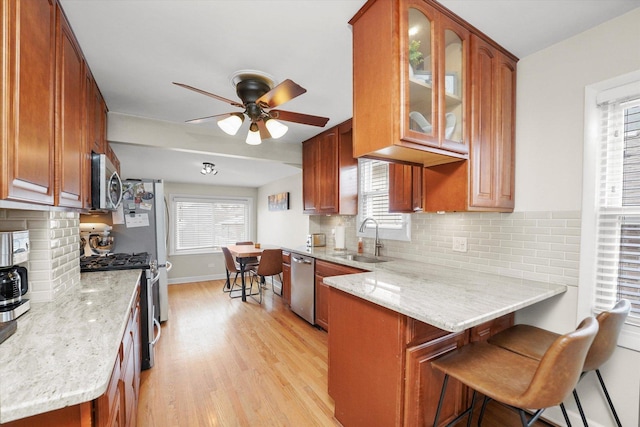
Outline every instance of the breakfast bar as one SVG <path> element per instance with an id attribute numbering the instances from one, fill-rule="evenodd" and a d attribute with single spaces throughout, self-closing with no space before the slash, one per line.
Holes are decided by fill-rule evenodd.
<path id="1" fill-rule="evenodd" d="M 323 278 L 329 287 L 329 393 L 335 402 L 335 417 L 344 426 L 413 426 L 432 425 L 443 376 L 431 369 L 431 360 L 472 342 L 485 340 L 512 325 L 515 311 L 566 292 L 566 285 L 541 282 L 425 263 L 378 257 L 368 259 L 322 248 L 298 250 L 321 260 L 351 266 L 368 272 Z M 443 409 L 444 422 L 453 419 L 467 404 L 468 394 L 462 385 L 454 381 L 448 386 L 451 394 Z"/>

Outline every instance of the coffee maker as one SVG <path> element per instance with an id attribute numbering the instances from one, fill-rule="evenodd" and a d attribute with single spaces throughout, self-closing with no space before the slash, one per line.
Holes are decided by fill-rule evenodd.
<path id="1" fill-rule="evenodd" d="M 28 292 L 28 280 L 27 269 L 23 266 L 18 265 L 28 261 L 29 255 L 29 230 L 23 230 L 21 231 L 6 231 L 0 232 L 0 322 L 8 322 L 18 317 L 30 309 L 29 300 L 22 297 Z"/>

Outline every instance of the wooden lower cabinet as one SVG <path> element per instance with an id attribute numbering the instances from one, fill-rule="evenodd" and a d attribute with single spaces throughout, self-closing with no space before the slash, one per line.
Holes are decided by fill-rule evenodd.
<path id="1" fill-rule="evenodd" d="M 283 264 L 282 281 L 283 279 L 282 288 L 282 297 L 285 303 L 289 306 L 291 305 L 291 257 L 291 252 L 283 250 Z"/>
<path id="2" fill-rule="evenodd" d="M 334 288 L 329 288 L 329 360 L 328 390 L 335 403 L 335 418 L 345 427 L 355 427 L 364 425 L 372 427 L 409 426 L 432 427 L 444 376 L 431 368 L 431 361 L 474 340 L 485 339 L 513 323 L 513 314 L 508 315 L 467 330 L 456 333 L 445 331 Z M 454 380 L 450 380 L 440 425 L 444 425 L 468 406 L 470 394 L 466 387 Z"/>
<path id="3" fill-rule="evenodd" d="M 120 345 L 109 382 L 105 393 L 97 399 L 90 401 L 7 423 L 0 425 L 4 427 L 30 427 L 35 426 L 58 427 L 135 427 L 137 422 L 137 411 L 140 383 L 141 356 L 140 327 L 140 314 L 139 287 L 138 287 L 134 305 L 131 309 L 127 326 Z"/>
<path id="4" fill-rule="evenodd" d="M 406 349 L 406 366 L 404 426 L 432 426 L 436 411 L 444 376 L 441 372 L 432 369 L 431 362 L 435 359 L 466 344 L 467 336 L 466 332 L 451 333 L 434 340 Z M 463 385 L 457 381 L 450 378 L 440 420 L 444 424 L 452 420 L 468 406 Z"/>
<path id="5" fill-rule="evenodd" d="M 329 286 L 323 283 L 324 276 L 325 277 L 360 273 L 366 271 L 356 268 L 342 265 L 320 260 L 317 259 L 315 269 L 315 320 L 317 325 L 327 332 L 329 328 Z"/>

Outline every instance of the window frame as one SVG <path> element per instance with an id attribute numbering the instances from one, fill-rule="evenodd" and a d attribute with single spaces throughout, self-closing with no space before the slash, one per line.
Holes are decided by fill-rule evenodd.
<path id="1" fill-rule="evenodd" d="M 367 197 L 366 191 L 362 188 L 363 180 L 363 174 L 365 166 L 361 163 L 376 161 L 390 163 L 383 160 L 377 159 L 360 158 L 358 161 L 358 213 L 356 219 L 357 223 L 356 234 L 357 237 L 375 238 L 375 226 L 372 222 L 368 222 L 365 227 L 364 231 L 360 232 L 360 226 L 366 217 L 363 211 L 363 207 Z M 391 215 L 397 215 L 401 219 L 401 223 L 400 227 L 391 227 L 383 223 L 379 225 L 378 230 L 380 239 L 401 241 L 411 241 L 411 214 L 396 213 Z M 389 193 L 388 170 L 387 170 L 387 194 Z"/>
<path id="2" fill-rule="evenodd" d="M 179 250 L 176 248 L 177 240 L 177 206 L 178 202 L 187 202 L 210 203 L 214 204 L 221 203 L 237 203 L 244 204 L 246 208 L 245 225 L 245 238 L 237 240 L 240 241 L 247 241 L 252 240 L 253 233 L 252 226 L 252 220 L 254 213 L 254 200 L 250 197 L 243 197 L 204 195 L 178 194 L 172 194 L 169 199 L 170 206 L 169 237 L 169 256 L 195 255 L 206 254 L 221 253 L 221 246 L 214 246 L 198 249 L 183 249 Z M 236 243 L 234 241 L 228 244 Z"/>
<path id="3" fill-rule="evenodd" d="M 640 71 L 630 73 L 585 87 L 584 139 L 583 162 L 582 215 L 580 261 L 578 296 L 577 322 L 581 321 L 584 317 L 597 314 L 595 307 L 595 301 L 597 288 L 595 270 L 597 258 L 597 219 L 598 193 L 597 184 L 599 177 L 597 162 L 599 157 L 598 152 L 601 136 L 601 112 L 598 106 L 598 99 L 606 91 L 620 98 L 624 96 L 624 87 L 640 88 Z M 634 351 L 640 351 L 640 326 L 626 323 L 623 327 L 618 341 L 618 345 Z"/>

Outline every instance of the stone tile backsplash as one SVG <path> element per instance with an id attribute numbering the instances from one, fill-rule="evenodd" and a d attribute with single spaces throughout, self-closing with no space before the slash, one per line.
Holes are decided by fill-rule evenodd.
<path id="1" fill-rule="evenodd" d="M 411 242 L 384 240 L 381 255 L 497 274 L 574 286 L 578 285 L 581 226 L 581 211 L 554 212 L 476 213 L 419 213 L 411 215 Z M 356 250 L 358 237 L 356 233 L 358 226 L 355 216 L 311 216 L 309 226 L 311 233 L 326 233 L 328 247 L 335 244 L 332 231 L 340 222 L 346 226 L 346 245 L 348 250 Z M 465 253 L 452 251 L 453 237 L 466 237 L 468 249 Z M 363 237 L 365 253 L 373 253 L 373 239 Z"/>
<path id="2" fill-rule="evenodd" d="M 0 230 L 21 230 L 28 229 L 30 233 L 30 256 L 27 265 L 30 290 L 26 297 L 35 302 L 52 301 L 69 289 L 80 283 L 79 250 L 80 239 L 79 234 L 79 214 L 74 212 L 0 209 Z"/>

